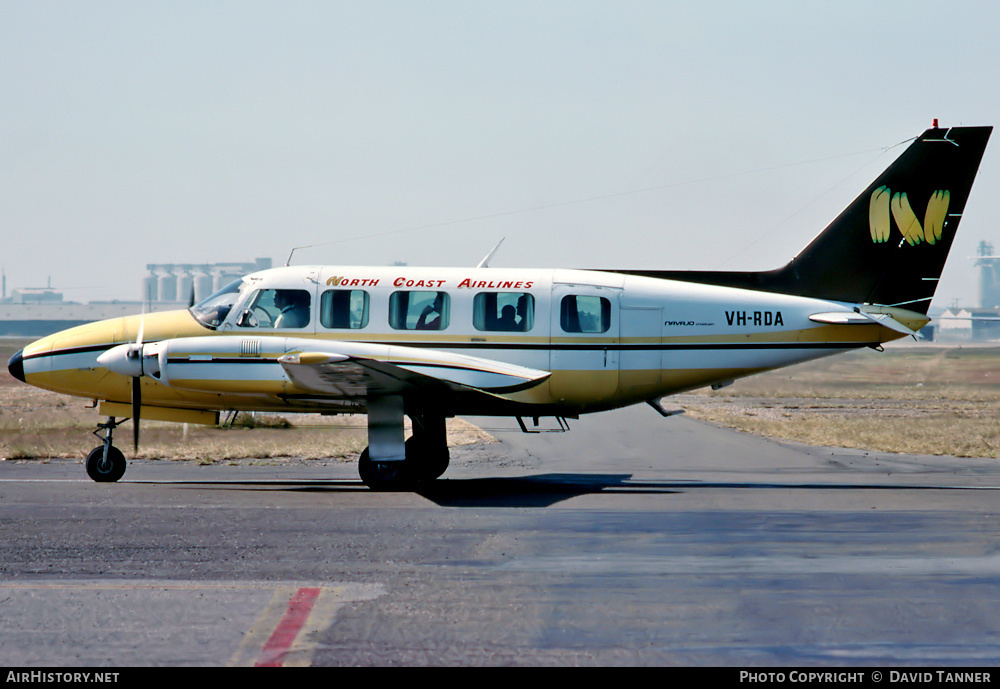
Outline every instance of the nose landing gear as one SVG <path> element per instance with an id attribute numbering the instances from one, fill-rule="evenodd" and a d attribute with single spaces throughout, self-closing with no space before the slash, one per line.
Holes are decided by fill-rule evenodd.
<path id="1" fill-rule="evenodd" d="M 97 482 L 116 482 L 122 477 L 126 469 L 126 460 L 122 452 L 112 445 L 113 430 L 124 422 L 118 421 L 113 417 L 109 417 L 108 422 L 103 424 L 99 424 L 98 430 L 94 431 L 94 435 L 103 440 L 103 444 L 90 452 L 86 461 L 87 472 L 91 479 Z M 103 428 L 106 434 L 102 437 L 100 432 Z"/>

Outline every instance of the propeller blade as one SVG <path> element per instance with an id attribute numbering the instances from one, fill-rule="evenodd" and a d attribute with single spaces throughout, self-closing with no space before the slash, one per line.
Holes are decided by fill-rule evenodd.
<path id="1" fill-rule="evenodd" d="M 138 452 L 140 425 L 141 393 L 141 377 L 132 377 L 132 397 L 131 401 L 132 409 L 133 435 L 134 451 Z"/>

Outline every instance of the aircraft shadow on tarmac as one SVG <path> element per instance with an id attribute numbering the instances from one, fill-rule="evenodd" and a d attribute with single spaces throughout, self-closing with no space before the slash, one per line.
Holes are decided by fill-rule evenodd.
<path id="1" fill-rule="evenodd" d="M 546 507 L 577 496 L 599 493 L 613 492 L 617 489 L 627 489 L 630 493 L 642 490 L 640 486 L 628 485 L 631 474 L 545 474 L 523 477 L 440 480 L 418 490 L 418 494 L 442 506 L 457 507 Z M 677 491 L 656 489 L 660 493 Z"/>
<path id="2" fill-rule="evenodd" d="M 465 479 L 442 479 L 418 488 L 415 493 L 438 505 L 449 507 L 545 507 L 579 496 L 598 493 L 625 492 L 632 494 L 643 492 L 662 494 L 676 493 L 680 487 L 675 481 L 669 484 L 645 481 L 638 483 L 630 482 L 631 474 L 569 474 L 563 473 L 513 477 Z M 356 481 L 326 480 L 305 481 L 215 482 L 183 482 L 187 486 L 212 487 L 233 490 L 256 490 L 323 493 L 328 492 L 369 492 L 368 488 Z"/>
<path id="3" fill-rule="evenodd" d="M 412 491 L 438 505 L 446 507 L 496 507 L 503 508 L 546 507 L 576 497 L 595 494 L 649 495 L 667 495 L 683 493 L 698 489 L 811 490 L 996 490 L 1000 488 L 945 485 L 928 485 L 916 486 L 904 483 L 888 483 L 762 482 L 713 482 L 666 480 L 632 480 L 632 474 L 592 474 L 555 473 L 526 476 L 466 479 L 441 479 Z M 357 480 L 317 480 L 292 481 L 182 482 L 187 486 L 209 486 L 222 489 L 324 493 L 335 492 L 371 492 Z"/>

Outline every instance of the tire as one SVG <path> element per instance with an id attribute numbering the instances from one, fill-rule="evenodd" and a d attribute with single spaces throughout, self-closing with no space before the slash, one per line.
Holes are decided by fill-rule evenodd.
<path id="1" fill-rule="evenodd" d="M 426 443 L 420 441 L 417 436 L 413 436 L 406 441 L 406 449 L 407 463 L 415 480 L 422 481 L 432 481 L 442 476 L 449 467 L 450 459 L 450 454 L 447 446 L 438 449 L 434 449 Z"/>
<path id="2" fill-rule="evenodd" d="M 409 461 L 375 462 L 370 459 L 368 447 L 362 451 L 359 461 L 358 469 L 361 480 L 372 490 L 381 491 L 404 490 L 410 487 Z"/>
<path id="3" fill-rule="evenodd" d="M 99 446 L 90 452 L 86 461 L 86 467 L 89 477 L 96 482 L 116 482 L 121 479 L 126 469 L 126 460 L 122 452 L 114 446 L 108 448 L 107 462 L 104 461 L 104 446 Z"/>

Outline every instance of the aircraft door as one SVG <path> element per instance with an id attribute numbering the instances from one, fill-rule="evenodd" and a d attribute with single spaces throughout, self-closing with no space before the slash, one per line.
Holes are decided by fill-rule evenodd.
<path id="1" fill-rule="evenodd" d="M 586 285 L 555 284 L 552 292 L 550 369 L 553 373 L 549 383 L 552 396 L 562 402 L 583 406 L 599 405 L 614 396 L 618 390 L 619 366 L 619 290 Z"/>
<path id="2" fill-rule="evenodd" d="M 662 379 L 662 355 L 660 347 L 662 341 L 663 311 L 660 307 L 621 307 L 621 317 L 620 391 L 624 395 L 641 399 L 647 394 L 654 394 Z"/>

